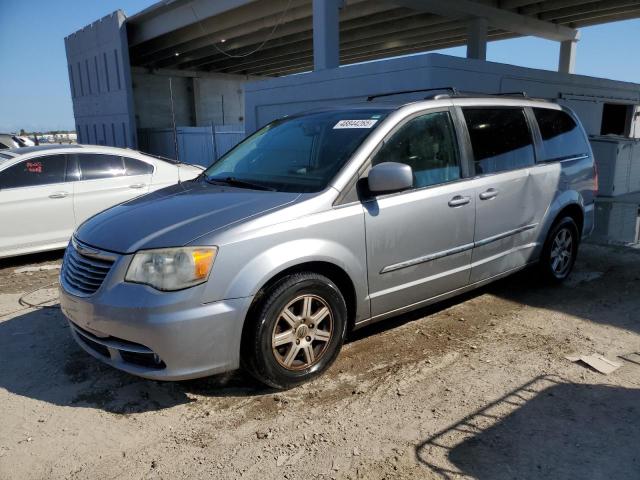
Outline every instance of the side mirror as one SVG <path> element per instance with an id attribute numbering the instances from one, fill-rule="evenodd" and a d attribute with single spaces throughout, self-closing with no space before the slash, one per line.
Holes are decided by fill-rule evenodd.
<path id="1" fill-rule="evenodd" d="M 384 162 L 374 166 L 369 172 L 368 177 L 368 185 L 370 193 L 385 193 L 405 190 L 413 187 L 413 177 L 412 168 L 408 165 L 395 162 Z"/>

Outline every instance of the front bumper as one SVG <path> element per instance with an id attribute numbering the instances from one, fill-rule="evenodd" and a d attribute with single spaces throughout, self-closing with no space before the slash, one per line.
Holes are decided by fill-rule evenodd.
<path id="1" fill-rule="evenodd" d="M 239 367 L 242 326 L 253 297 L 225 300 L 204 304 L 200 301 L 205 285 L 171 293 L 159 292 L 147 286 L 125 283 L 119 278 L 124 276 L 125 265 L 118 260 L 102 285 L 93 295 L 81 297 L 70 293 L 65 289 L 65 282 L 61 280 L 60 303 L 62 311 L 69 321 L 73 337 L 85 351 L 104 362 L 132 374 L 156 380 L 181 380 L 201 377 L 233 370 Z"/>

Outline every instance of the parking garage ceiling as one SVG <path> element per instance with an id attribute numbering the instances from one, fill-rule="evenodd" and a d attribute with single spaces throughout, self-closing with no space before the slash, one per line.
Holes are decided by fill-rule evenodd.
<path id="1" fill-rule="evenodd" d="M 153 69 L 163 68 L 271 76 L 278 76 L 313 70 L 312 0 L 175 0 L 160 2 L 127 19 L 131 64 Z M 346 0 L 340 12 L 340 61 L 342 65 L 463 45 L 467 43 L 469 24 L 474 18 L 485 17 L 489 22 L 488 41 L 518 37 L 535 30 L 537 35 L 556 40 L 568 39 L 581 27 L 640 17 L 640 0 L 612 0 L 604 1 L 582 0 L 508 0 L 490 1 L 448 0 L 444 2 L 400 0 Z M 514 18 L 519 26 L 509 30 Z"/>

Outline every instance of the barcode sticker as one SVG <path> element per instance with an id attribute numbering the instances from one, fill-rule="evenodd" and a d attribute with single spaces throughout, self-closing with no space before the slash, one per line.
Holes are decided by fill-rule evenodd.
<path id="1" fill-rule="evenodd" d="M 337 123 L 332 129 L 368 129 L 372 127 L 377 123 L 378 119 L 364 119 L 360 120 L 357 119 L 353 120 L 342 120 Z"/>

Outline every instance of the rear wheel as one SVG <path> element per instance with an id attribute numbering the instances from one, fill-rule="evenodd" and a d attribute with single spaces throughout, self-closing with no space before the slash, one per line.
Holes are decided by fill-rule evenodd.
<path id="1" fill-rule="evenodd" d="M 553 283 L 559 283 L 565 280 L 570 274 L 574 265 L 577 256 L 579 241 L 578 228 L 575 221 L 570 217 L 564 217 L 557 221 L 551 229 L 547 238 L 540 262 L 540 271 L 544 279 Z"/>
<path id="2" fill-rule="evenodd" d="M 249 320 L 245 330 L 242 355 L 245 368 L 258 380 L 274 388 L 286 389 L 307 381 L 320 374 L 332 364 L 338 354 L 345 337 L 347 321 L 347 311 L 344 299 L 337 287 L 330 279 L 316 273 L 298 273 L 285 278 L 269 289 Z"/>

